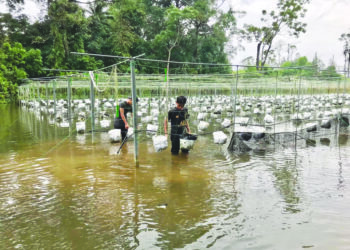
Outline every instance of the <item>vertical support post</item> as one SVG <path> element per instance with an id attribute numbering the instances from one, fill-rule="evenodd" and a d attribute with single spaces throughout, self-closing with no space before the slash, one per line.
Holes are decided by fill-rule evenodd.
<path id="1" fill-rule="evenodd" d="M 67 96 L 68 112 L 68 119 L 70 127 L 71 129 L 71 121 L 72 123 L 71 118 L 71 77 L 68 78 L 67 87 Z"/>
<path id="2" fill-rule="evenodd" d="M 93 71 L 89 71 L 90 79 L 90 91 L 91 113 L 91 125 L 92 133 L 95 129 L 95 115 L 94 111 L 95 107 L 95 101 L 94 84 L 94 75 Z"/>
<path id="3" fill-rule="evenodd" d="M 299 80 L 298 95 L 298 102 L 297 115 L 296 119 L 297 117 L 297 120 L 302 117 L 299 117 L 300 111 L 300 99 L 301 83 L 301 69 L 299 69 Z M 298 132 L 297 128 L 298 129 L 296 125 L 295 143 L 295 152 L 297 148 L 297 136 Z"/>
<path id="4" fill-rule="evenodd" d="M 57 112 L 56 106 L 57 102 L 56 104 L 56 78 L 53 82 L 53 92 L 54 106 L 54 112 L 56 118 L 56 110 Z"/>
<path id="5" fill-rule="evenodd" d="M 39 103 L 39 105 L 41 100 L 40 95 L 40 82 L 38 82 L 37 87 L 37 95 L 38 95 L 37 99 Z"/>
<path id="6" fill-rule="evenodd" d="M 276 142 L 276 121 L 278 120 L 276 118 L 277 104 L 278 106 L 277 101 L 277 95 L 278 79 L 278 71 L 276 71 L 275 87 L 275 91 L 274 106 L 274 125 L 273 123 L 274 127 L 274 141 Z M 275 142 L 274 147 L 276 147 L 276 144 Z"/>
<path id="7" fill-rule="evenodd" d="M 135 61 L 133 60 L 130 61 L 131 75 L 131 79 L 132 95 L 133 115 L 134 135 L 134 159 L 136 167 L 140 166 L 139 165 L 138 156 L 138 142 L 137 123 L 137 108 L 136 97 L 137 99 L 136 93 L 136 89 L 135 70 Z"/>
<path id="8" fill-rule="evenodd" d="M 49 106 L 48 93 L 48 82 L 45 82 L 45 92 L 46 98 L 47 110 Z"/>
<path id="9" fill-rule="evenodd" d="M 235 131 L 236 121 L 236 109 L 237 97 L 238 81 L 238 67 L 239 67 L 237 64 L 236 69 L 236 83 L 235 90 L 234 101 L 233 106 L 234 116 L 233 131 L 233 132 Z"/>

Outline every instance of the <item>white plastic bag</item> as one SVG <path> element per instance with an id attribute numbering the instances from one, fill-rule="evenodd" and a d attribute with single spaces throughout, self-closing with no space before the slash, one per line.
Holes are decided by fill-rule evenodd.
<path id="1" fill-rule="evenodd" d="M 147 129 L 146 127 L 147 133 L 152 134 L 156 134 L 156 133 L 158 130 L 158 125 L 148 124 L 147 125 Z"/>
<path id="2" fill-rule="evenodd" d="M 209 126 L 209 123 L 204 121 L 200 121 L 198 125 L 198 130 L 202 131 L 206 130 Z"/>
<path id="3" fill-rule="evenodd" d="M 156 136 L 156 135 L 152 137 L 153 145 L 156 152 L 159 152 L 167 148 L 168 146 L 167 136 L 161 135 Z"/>
<path id="4" fill-rule="evenodd" d="M 226 118 L 225 118 L 223 122 L 221 124 L 223 128 L 227 128 L 230 127 L 231 123 L 231 120 L 230 120 Z"/>
<path id="5" fill-rule="evenodd" d="M 188 150 L 192 149 L 194 144 L 195 140 L 181 139 L 180 140 L 180 149 L 183 149 Z"/>
<path id="6" fill-rule="evenodd" d="M 108 132 L 109 138 L 111 142 L 117 142 L 121 141 L 121 130 L 119 129 L 113 129 Z"/>
<path id="7" fill-rule="evenodd" d="M 227 139 L 227 135 L 221 131 L 215 131 L 217 132 L 213 132 L 214 143 L 218 144 L 222 144 L 226 143 Z"/>
<path id="8" fill-rule="evenodd" d="M 198 113 L 197 119 L 199 120 L 203 120 L 207 117 L 207 113 Z"/>
<path id="9" fill-rule="evenodd" d="M 130 140 L 133 138 L 134 131 L 133 127 L 129 127 L 126 137 L 127 135 L 129 141 Z"/>
<path id="10" fill-rule="evenodd" d="M 101 128 L 106 128 L 110 127 L 111 120 L 110 122 L 110 120 L 101 120 L 100 123 Z"/>
<path id="11" fill-rule="evenodd" d="M 85 132 L 85 128 L 86 128 L 85 122 L 77 122 L 76 125 L 76 131 L 79 133 L 83 133 Z"/>

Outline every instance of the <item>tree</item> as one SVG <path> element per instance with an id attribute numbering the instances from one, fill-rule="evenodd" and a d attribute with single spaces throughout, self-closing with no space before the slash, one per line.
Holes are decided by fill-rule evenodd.
<path id="1" fill-rule="evenodd" d="M 144 19 L 145 14 L 144 9 L 140 0 L 126 0 L 124 1 L 116 1 L 110 8 L 108 12 L 110 17 L 109 22 L 109 28 L 110 36 L 108 42 L 112 49 L 113 54 L 120 55 L 129 56 L 132 54 L 131 52 L 135 45 L 141 38 L 142 30 L 142 26 Z"/>
<path id="2" fill-rule="evenodd" d="M 47 58 L 51 66 L 49 67 L 65 69 L 75 69 L 90 70 L 102 65 L 100 61 L 97 61 L 93 58 L 86 56 L 71 56 L 69 52 L 85 52 L 84 43 L 89 37 L 87 31 L 88 23 L 84 15 L 84 11 L 75 3 L 68 0 L 57 0 L 59 1 L 52 2 L 49 9 L 48 15 L 50 22 L 50 33 L 53 43 L 50 53 Z"/>
<path id="3" fill-rule="evenodd" d="M 339 40 L 343 42 L 344 44 L 343 48 L 344 60 L 344 72 L 348 71 L 348 76 L 349 78 L 350 64 L 350 33 L 344 33 L 340 36 Z"/>
<path id="4" fill-rule="evenodd" d="M 246 25 L 244 30 L 242 32 L 243 37 L 250 41 L 254 39 L 257 43 L 256 56 L 256 68 L 258 69 L 264 66 L 269 56 L 272 49 L 272 45 L 276 36 L 280 34 L 284 29 L 288 30 L 290 35 L 297 37 L 302 33 L 306 32 L 306 23 L 301 22 L 300 18 L 304 17 L 306 10 L 303 6 L 309 2 L 309 0 L 278 0 L 277 6 L 277 10 L 268 12 L 264 9 L 262 12 L 263 17 L 261 18 L 262 26 L 260 27 L 252 25 Z"/>
<path id="5" fill-rule="evenodd" d="M 21 80 L 32 74 L 32 76 L 37 75 L 42 67 L 42 64 L 40 52 L 41 51 L 32 49 L 28 51 L 25 50 L 21 44 L 16 42 L 11 47 L 11 43 L 5 42 L 0 49 L 0 103 L 5 103 L 16 99 L 17 90 L 17 86 Z"/>
<path id="6" fill-rule="evenodd" d="M 155 42 L 154 44 L 158 47 L 166 49 L 168 54 L 167 59 L 168 63 L 167 64 L 167 80 L 168 78 L 169 70 L 170 63 L 172 51 L 175 47 L 179 45 L 184 36 L 188 33 L 190 26 L 190 20 L 194 15 L 195 10 L 191 7 L 186 7 L 183 9 L 179 9 L 173 6 L 167 10 L 166 14 L 165 29 L 160 32 L 155 38 Z M 167 81 L 168 86 L 168 80 Z"/>

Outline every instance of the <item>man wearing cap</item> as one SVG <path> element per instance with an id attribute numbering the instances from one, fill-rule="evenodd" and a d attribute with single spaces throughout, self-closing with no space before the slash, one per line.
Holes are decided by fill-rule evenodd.
<path id="1" fill-rule="evenodd" d="M 176 155 L 179 153 L 180 147 L 180 137 L 183 133 L 184 132 L 184 128 L 186 128 L 187 132 L 190 133 L 190 129 L 187 120 L 186 120 L 189 116 L 187 108 L 184 107 L 186 103 L 187 100 L 185 96 L 179 96 L 176 100 L 176 106 L 168 112 L 168 117 L 169 118 L 164 120 L 164 126 L 165 134 L 167 134 L 168 119 L 171 122 L 171 140 L 172 144 L 171 151 L 172 154 Z M 183 153 L 187 153 L 189 151 L 187 150 L 182 150 Z"/>
<path id="2" fill-rule="evenodd" d="M 128 97 L 128 99 L 124 101 L 119 104 L 119 110 L 117 106 L 117 111 L 116 118 L 114 122 L 114 128 L 117 129 L 121 129 L 122 140 L 124 141 L 128 131 L 129 125 L 127 121 L 127 113 L 131 113 L 133 112 L 132 107 L 132 97 Z M 136 98 L 136 103 L 138 100 L 138 98 Z"/>

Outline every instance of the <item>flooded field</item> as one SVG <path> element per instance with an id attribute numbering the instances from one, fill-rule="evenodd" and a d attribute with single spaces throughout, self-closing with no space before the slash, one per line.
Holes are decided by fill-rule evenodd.
<path id="1" fill-rule="evenodd" d="M 251 152 L 243 154 L 231 154 L 227 152 L 227 145 L 218 145 L 213 143 L 211 134 L 199 136 L 192 151 L 187 155 L 171 156 L 170 149 L 160 152 L 154 152 L 151 137 L 142 136 L 139 149 L 140 167 L 134 168 L 133 141 L 127 142 L 121 153 L 117 154 L 120 143 L 110 144 L 106 132 L 78 134 L 69 132 L 69 128 L 60 128 L 35 118 L 35 114 L 21 109 L 15 105 L 9 106 L 2 105 L 0 109 L 1 124 L 0 135 L 0 249 L 171 249 L 175 248 L 196 249 L 210 248 L 215 249 L 350 249 L 350 150 L 349 129 L 322 138 L 316 138 L 312 144 L 300 139 L 295 147 L 274 147 L 262 152 Z"/>

